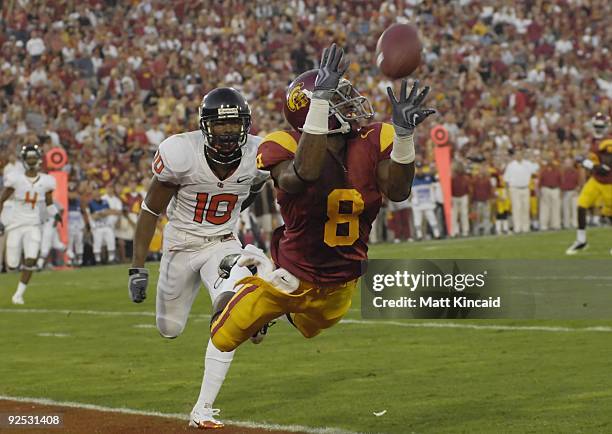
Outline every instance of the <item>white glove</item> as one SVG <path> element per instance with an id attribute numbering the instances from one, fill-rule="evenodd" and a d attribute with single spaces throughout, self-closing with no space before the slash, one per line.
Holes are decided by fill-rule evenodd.
<path id="1" fill-rule="evenodd" d="M 252 266 L 257 267 L 257 273 L 263 280 L 270 280 L 263 276 L 269 276 L 274 271 L 275 267 L 271 260 L 269 259 L 261 249 L 249 244 L 244 249 L 236 264 L 243 267 Z"/>
<path id="2" fill-rule="evenodd" d="M 300 284 L 299 279 L 283 268 L 279 268 L 271 273 L 269 282 L 278 289 L 286 293 L 291 293 L 297 290 Z"/>
<path id="3" fill-rule="evenodd" d="M 595 165 L 594 164 L 591 160 L 587 158 L 588 159 L 583 160 L 582 165 L 585 168 L 589 170 L 591 170 L 593 169 Z"/>
<path id="4" fill-rule="evenodd" d="M 257 269 L 257 275 L 262 279 L 266 281 L 276 288 L 284 292 L 289 293 L 293 292 L 298 289 L 300 283 L 298 278 L 294 276 L 286 270 L 282 268 L 275 269 L 273 262 L 268 258 L 262 250 L 252 245 L 247 245 L 244 249 L 236 264 L 239 266 L 255 266 Z"/>

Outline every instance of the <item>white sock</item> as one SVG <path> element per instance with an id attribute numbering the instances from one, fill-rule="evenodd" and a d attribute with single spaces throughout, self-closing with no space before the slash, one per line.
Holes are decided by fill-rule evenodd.
<path id="1" fill-rule="evenodd" d="M 37 267 L 39 268 L 43 268 L 45 260 L 42 257 L 38 259 L 37 263 Z"/>
<path id="2" fill-rule="evenodd" d="M 508 220 L 503 220 L 502 222 L 502 226 L 504 233 L 508 233 L 509 231 L 509 224 Z"/>
<path id="3" fill-rule="evenodd" d="M 108 260 L 109 262 L 113 262 L 115 259 L 115 251 L 113 250 L 108 252 Z"/>
<path id="4" fill-rule="evenodd" d="M 26 284 L 20 281 L 18 284 L 17 291 L 16 289 L 15 296 L 20 297 L 22 297 L 26 290 L 27 286 Z"/>
<path id="5" fill-rule="evenodd" d="M 101 261 L 101 253 L 94 253 L 95 259 L 97 264 L 98 262 L 98 265 Z"/>
<path id="6" fill-rule="evenodd" d="M 580 243 L 585 243 L 586 241 L 586 230 L 584 229 L 578 229 L 577 232 L 577 241 Z"/>
<path id="7" fill-rule="evenodd" d="M 434 225 L 432 229 L 435 238 L 440 238 L 440 232 L 437 226 L 438 225 Z"/>
<path id="8" fill-rule="evenodd" d="M 196 404 L 194 408 L 203 407 L 213 408 L 212 407 L 223 383 L 232 361 L 235 351 L 227 352 L 222 352 L 216 348 L 209 338 L 206 353 L 203 380 L 199 396 Z"/>
<path id="9" fill-rule="evenodd" d="M 500 235 L 499 234 L 501 233 L 502 221 L 500 220 L 496 220 L 495 222 L 496 234 Z"/>

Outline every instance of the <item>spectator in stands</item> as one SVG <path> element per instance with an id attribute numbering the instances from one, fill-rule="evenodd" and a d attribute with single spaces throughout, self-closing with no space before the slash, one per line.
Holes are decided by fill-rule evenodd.
<path id="1" fill-rule="evenodd" d="M 607 73 L 610 69 L 606 0 L 510 3 L 506 0 L 494 0 L 485 4 L 471 0 L 438 3 L 430 1 L 352 0 L 305 1 L 299 0 L 181 2 L 171 7 L 160 1 L 137 0 L 133 2 L 111 2 L 113 6 L 93 7 L 88 3 L 71 7 L 65 2 L 45 2 L 35 7 L 28 1 L 8 2 L 2 13 L 0 32 L 0 148 L 15 147 L 15 142 L 36 140 L 36 134 L 44 134 L 66 149 L 82 183 L 94 181 L 106 186 L 120 178 L 123 185 L 132 177 L 140 184 L 159 140 L 188 126 L 197 130 L 193 109 L 208 90 L 224 83 L 239 87 L 252 102 L 253 132 L 264 134 L 285 124 L 281 111 L 285 87 L 296 71 L 316 65 L 319 49 L 334 38 L 352 51 L 348 78 L 372 100 L 378 122 L 390 118 L 385 88 L 389 81 L 379 74 L 374 57 L 377 38 L 388 25 L 399 20 L 409 20 L 428 31 L 421 33 L 425 58 L 420 68 L 430 77 L 440 123 L 448 127 L 455 158 L 490 153 L 486 161 L 493 164 L 492 155 L 507 152 L 511 144 L 558 151 L 557 159 L 587 155 L 588 120 L 595 111 L 610 112 L 611 85 Z M 221 55 L 232 47 L 233 57 Z M 328 23 L 324 18 L 337 17 Z"/>

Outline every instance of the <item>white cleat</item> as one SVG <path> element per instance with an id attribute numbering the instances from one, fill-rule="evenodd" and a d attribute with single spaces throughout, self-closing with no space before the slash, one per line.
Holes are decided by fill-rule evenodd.
<path id="1" fill-rule="evenodd" d="M 587 242 L 582 243 L 577 241 L 576 241 L 565 251 L 566 255 L 573 255 L 577 254 L 577 253 L 585 250 L 589 247 Z"/>
<path id="2" fill-rule="evenodd" d="M 12 298 L 12 303 L 16 305 L 24 305 L 24 301 L 23 296 L 19 295 L 19 296 L 15 294 Z"/>
<path id="3" fill-rule="evenodd" d="M 214 409 L 205 407 L 192 410 L 190 415 L 190 419 L 189 426 L 194 428 L 203 429 L 219 429 L 224 427 L 223 423 L 214 417 L 219 415 L 220 411 L 219 409 Z"/>

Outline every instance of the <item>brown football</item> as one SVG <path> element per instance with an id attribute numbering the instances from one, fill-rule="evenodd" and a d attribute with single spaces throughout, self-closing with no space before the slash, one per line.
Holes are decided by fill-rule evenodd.
<path id="1" fill-rule="evenodd" d="M 378 40 L 376 51 L 376 62 L 379 69 L 386 77 L 393 79 L 403 78 L 409 76 L 419 65 L 421 61 L 421 56 L 422 46 L 416 26 L 412 24 L 403 24 L 395 23 L 387 28 L 382 34 Z"/>

